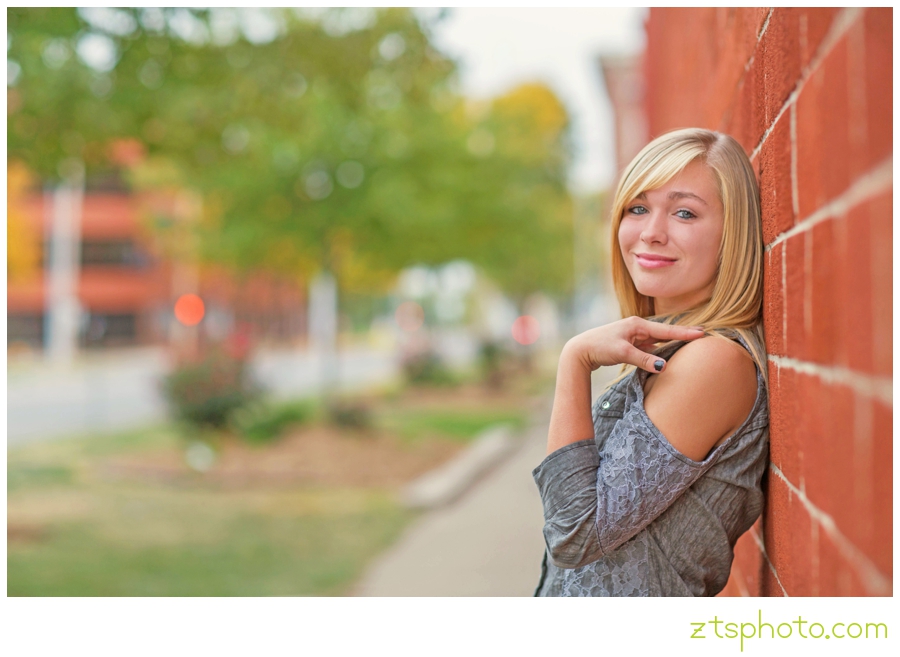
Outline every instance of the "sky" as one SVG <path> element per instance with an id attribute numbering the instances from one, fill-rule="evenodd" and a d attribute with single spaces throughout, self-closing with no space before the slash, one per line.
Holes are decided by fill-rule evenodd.
<path id="1" fill-rule="evenodd" d="M 566 105 L 572 118 L 572 136 L 575 147 L 575 161 L 570 176 L 570 188 L 577 193 L 600 191 L 612 184 L 615 173 L 612 113 L 597 60 L 600 55 L 633 54 L 643 50 L 645 41 L 643 27 L 646 10 L 641 8 L 577 8 L 555 9 L 521 8 L 451 8 L 447 17 L 433 28 L 434 44 L 460 63 L 462 92 L 476 98 L 487 98 L 501 94 L 522 82 L 541 81 L 549 85 Z"/>

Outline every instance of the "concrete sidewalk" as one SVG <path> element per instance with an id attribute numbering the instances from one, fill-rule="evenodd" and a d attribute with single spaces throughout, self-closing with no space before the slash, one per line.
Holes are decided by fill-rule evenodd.
<path id="1" fill-rule="evenodd" d="M 411 526 L 397 544 L 375 562 L 352 594 L 360 596 L 527 596 L 532 594 L 538 581 L 544 546 L 542 534 L 543 521 L 541 502 L 530 472 L 543 460 L 546 447 L 547 425 L 537 425 L 526 434 L 517 450 L 453 504 L 426 513 Z"/>
<path id="2" fill-rule="evenodd" d="M 398 542 L 376 560 L 351 593 L 358 596 L 531 596 L 538 582 L 544 547 L 542 505 L 531 472 L 545 457 L 552 397 L 548 397 L 536 411 L 534 424 L 522 437 L 519 447 L 453 504 L 427 512 L 410 526 Z M 601 368 L 592 377 L 593 400 L 618 372 L 618 368 Z"/>

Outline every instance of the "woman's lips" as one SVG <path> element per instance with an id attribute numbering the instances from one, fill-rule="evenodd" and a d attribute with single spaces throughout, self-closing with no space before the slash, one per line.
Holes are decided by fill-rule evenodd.
<path id="1" fill-rule="evenodd" d="M 677 260 L 655 255 L 647 254 L 635 254 L 635 257 L 639 265 L 646 268 L 657 268 L 666 267 L 674 264 Z"/>

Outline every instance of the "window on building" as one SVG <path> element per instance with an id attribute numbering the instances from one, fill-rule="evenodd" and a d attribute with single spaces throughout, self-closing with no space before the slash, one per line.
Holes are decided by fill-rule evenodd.
<path id="1" fill-rule="evenodd" d="M 133 314 L 103 314 L 91 313 L 82 338 L 84 347 L 99 347 L 136 344 L 137 340 L 137 316 Z"/>
<path id="2" fill-rule="evenodd" d="M 81 245 L 81 266 L 140 266 L 147 263 L 147 258 L 132 240 L 84 240 Z"/>
<path id="3" fill-rule="evenodd" d="M 36 314 L 8 314 L 7 321 L 8 348 L 20 345 L 26 345 L 33 348 L 42 348 L 44 340 L 44 318 L 43 314 L 34 313 Z"/>

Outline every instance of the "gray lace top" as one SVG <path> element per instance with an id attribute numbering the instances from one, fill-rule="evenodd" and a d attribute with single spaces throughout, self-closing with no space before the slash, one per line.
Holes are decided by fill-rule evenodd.
<path id="1" fill-rule="evenodd" d="M 546 550 L 536 596 L 713 596 L 723 589 L 729 576 L 735 542 L 756 520 L 762 511 L 763 497 L 760 482 L 767 462 L 768 414 L 765 380 L 757 370 L 757 395 L 754 407 L 740 428 L 699 463 L 679 453 L 652 423 L 644 409 L 643 385 L 649 373 L 638 369 L 599 396 L 592 408 L 595 438 L 572 443 L 550 454 L 533 472 L 543 503 Z M 674 342 L 658 353 L 666 358 L 686 343 Z"/>

